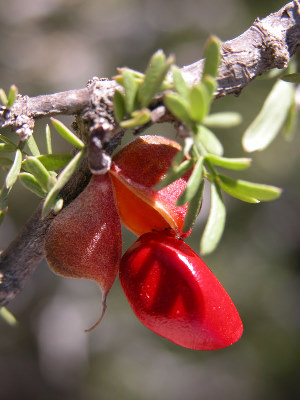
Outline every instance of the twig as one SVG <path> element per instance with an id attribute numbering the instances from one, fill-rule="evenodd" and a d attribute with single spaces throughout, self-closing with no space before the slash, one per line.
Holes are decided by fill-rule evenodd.
<path id="1" fill-rule="evenodd" d="M 222 61 L 219 69 L 217 97 L 232 94 L 236 95 L 256 77 L 273 68 L 286 68 L 293 54 L 297 52 L 300 42 L 300 6 L 299 1 L 294 1 L 287 4 L 278 11 L 261 20 L 257 19 L 250 28 L 237 38 L 223 43 L 222 48 Z M 105 125 L 105 130 L 110 132 L 113 145 L 109 145 L 111 152 L 119 141 L 113 116 L 111 99 L 115 90 L 118 86 L 116 82 L 111 80 L 94 78 L 86 88 L 30 98 L 26 96 L 20 96 L 10 110 L 0 106 L 0 128 L 11 126 L 19 134 L 21 138 L 25 138 L 32 133 L 35 119 L 61 114 L 72 114 L 77 115 L 77 130 L 79 134 L 83 135 L 82 131 L 88 129 L 94 133 Z M 0 256 L 0 306 L 9 303 L 23 287 L 26 281 L 44 255 L 43 244 L 45 235 L 54 215 L 42 220 L 40 206 L 18 236 Z M 90 177 L 88 166 L 84 163 L 61 193 L 66 204 L 71 201 L 80 193 L 87 183 Z M 183 67 L 181 71 L 186 81 L 191 85 L 200 81 L 203 69 L 204 60 L 200 60 L 191 65 Z M 152 117 L 152 122 L 175 121 L 162 104 L 162 99 L 158 98 L 153 106 Z"/>

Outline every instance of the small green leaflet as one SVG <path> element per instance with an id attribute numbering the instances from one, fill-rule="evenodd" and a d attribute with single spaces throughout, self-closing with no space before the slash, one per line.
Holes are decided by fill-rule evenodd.
<path id="1" fill-rule="evenodd" d="M 50 190 L 50 175 L 48 171 L 42 163 L 42 162 L 38 160 L 38 158 L 29 156 L 25 159 L 22 164 L 22 168 L 34 176 L 42 188 L 46 191 Z"/>
<path id="2" fill-rule="evenodd" d="M 123 72 L 123 84 L 125 91 L 125 101 L 126 109 L 128 114 L 132 113 L 135 110 L 136 106 L 136 98 L 139 85 L 131 71 L 125 69 Z"/>
<path id="3" fill-rule="evenodd" d="M 229 128 L 234 127 L 238 125 L 242 122 L 242 115 L 236 112 L 220 112 L 218 113 L 214 113 L 206 116 L 203 121 L 203 124 L 210 128 Z"/>
<path id="4" fill-rule="evenodd" d="M 203 194 L 204 186 L 204 181 L 203 179 L 198 187 L 197 191 L 193 198 L 189 201 L 187 211 L 184 222 L 183 228 L 183 232 L 187 232 L 190 230 L 194 223 L 199 213 L 199 211 L 201 207 Z"/>
<path id="5" fill-rule="evenodd" d="M 51 133 L 49 125 L 47 123 L 45 132 L 46 138 L 46 142 L 47 152 L 48 154 L 52 154 L 52 144 Z"/>
<path id="6" fill-rule="evenodd" d="M 3 152 L 14 152 L 16 150 L 16 146 L 14 144 L 0 143 L 0 153 Z"/>
<path id="7" fill-rule="evenodd" d="M 189 113 L 192 120 L 200 123 L 207 114 L 209 110 L 210 101 L 209 94 L 207 90 L 205 85 L 203 83 L 199 83 L 201 84 L 196 85 L 191 88 L 190 95 L 190 100 Z"/>
<path id="8" fill-rule="evenodd" d="M 177 66 L 173 66 L 172 69 L 173 80 L 174 86 L 179 95 L 187 101 L 189 100 L 190 90 L 189 86 L 188 86 L 183 77 L 180 70 Z"/>
<path id="9" fill-rule="evenodd" d="M 12 85 L 9 90 L 7 101 L 6 107 L 7 106 L 8 108 L 12 107 L 16 99 L 18 94 L 18 90 L 16 86 L 14 85 Z"/>
<path id="10" fill-rule="evenodd" d="M 12 327 L 17 325 L 18 322 L 13 314 L 5 307 L 1 307 L 0 310 L 0 316 L 8 325 L 12 326 Z"/>
<path id="11" fill-rule="evenodd" d="M 66 154 L 62 153 L 60 154 L 55 154 L 41 155 L 36 158 L 43 164 L 43 166 L 49 171 L 54 171 L 60 169 L 64 167 L 70 162 L 73 157 L 71 154 L 66 153 Z"/>
<path id="12" fill-rule="evenodd" d="M 125 100 L 124 96 L 120 91 L 116 90 L 114 94 L 113 100 L 114 112 L 115 118 L 117 122 L 119 122 L 123 120 L 126 114 Z"/>
<path id="13" fill-rule="evenodd" d="M 226 215 L 226 209 L 218 186 L 215 182 L 211 184 L 211 205 L 209 214 L 207 222 L 200 242 L 200 254 L 205 255 L 211 253 L 215 249 L 219 242 L 223 233 L 225 225 Z"/>
<path id="14" fill-rule="evenodd" d="M 286 118 L 287 118 L 290 107 L 294 99 L 295 93 L 295 89 L 293 85 L 279 80 L 273 87 L 266 99 L 261 110 L 257 116 L 247 129 L 243 136 L 242 143 L 246 152 L 251 152 L 265 149 L 273 140 L 279 132 Z"/>
<path id="15" fill-rule="evenodd" d="M 36 179 L 32 174 L 26 172 L 22 172 L 19 176 L 20 181 L 23 185 L 26 188 L 32 192 L 36 195 L 42 198 L 44 198 L 45 197 L 47 193 L 41 186 Z"/>
<path id="16" fill-rule="evenodd" d="M 252 159 L 250 158 L 229 158 L 221 157 L 211 154 L 205 155 L 205 159 L 210 161 L 213 165 L 219 166 L 227 169 L 236 170 L 243 170 L 249 168 L 252 161 Z"/>
<path id="17" fill-rule="evenodd" d="M 6 106 L 8 102 L 8 99 L 6 94 L 5 92 L 1 87 L 0 92 L 0 100 L 4 106 Z"/>
<path id="18" fill-rule="evenodd" d="M 144 109 L 133 111 L 131 114 L 132 118 L 124 121 L 120 122 L 120 126 L 127 129 L 128 128 L 132 128 L 134 127 L 143 125 L 147 123 L 151 120 L 151 113 L 149 109 L 148 108 L 144 108 Z"/>
<path id="19" fill-rule="evenodd" d="M 213 36 L 210 36 L 205 46 L 204 54 L 205 60 L 204 68 L 203 72 L 203 76 L 208 75 L 213 76 L 211 77 L 216 77 L 218 73 L 218 69 L 220 61 L 220 49 L 221 45 L 220 41 L 217 37 L 212 35 Z"/>
<path id="20" fill-rule="evenodd" d="M 211 153 L 220 156 L 222 156 L 224 151 L 221 143 L 214 133 L 204 126 L 199 124 L 196 128 L 196 141 L 200 141 L 201 143 L 205 148 L 208 153 Z"/>
<path id="21" fill-rule="evenodd" d="M 50 118 L 52 123 L 54 127 L 61 136 L 70 143 L 74 146 L 80 148 L 84 148 L 85 146 L 83 142 L 72 132 L 61 122 L 59 120 L 52 118 Z"/>
<path id="22" fill-rule="evenodd" d="M 300 73 L 290 73 L 292 74 L 288 74 L 281 76 L 281 78 L 280 79 L 286 82 L 299 84 L 300 82 Z"/>
<path id="23" fill-rule="evenodd" d="M 30 151 L 33 156 L 39 156 L 40 154 L 40 152 L 36 142 L 32 134 L 27 141 L 27 144 Z"/>
<path id="24" fill-rule="evenodd" d="M 181 206 L 188 202 L 190 202 L 197 192 L 200 184 L 203 178 L 203 157 L 200 157 L 196 163 L 192 173 L 187 183 L 186 189 L 178 199 L 176 204 L 177 206 Z"/>
<path id="25" fill-rule="evenodd" d="M 166 58 L 162 50 L 158 50 L 151 58 L 146 71 L 144 80 L 139 89 L 138 94 L 138 99 L 140 103 L 141 107 L 147 107 L 153 99 L 154 95 L 156 94 L 160 87 L 170 67 L 174 62 L 174 57 L 169 57 L 166 61 Z"/>
<path id="26" fill-rule="evenodd" d="M 86 153 L 85 148 L 75 155 L 66 167 L 62 171 L 58 177 L 55 184 L 49 192 L 44 202 L 42 214 L 44 218 L 50 211 L 52 207 L 54 207 L 57 201 L 57 197 L 60 191 L 65 185 L 71 177 L 80 164 L 84 158 Z"/>
<path id="27" fill-rule="evenodd" d="M 222 175 L 218 175 L 218 181 L 221 188 L 231 196 L 250 203 L 257 203 L 261 201 L 269 201 L 277 199 L 281 193 L 281 189 L 273 186 L 255 183 L 250 182 L 242 180 L 233 179 L 227 176 Z"/>
<path id="28" fill-rule="evenodd" d="M 187 100 L 179 95 L 179 94 L 171 92 L 169 92 L 165 94 L 164 99 L 164 103 L 168 110 L 177 118 L 182 122 L 187 124 L 187 125 L 191 123 L 191 119 L 189 111 L 189 104 Z"/>
<path id="29" fill-rule="evenodd" d="M 17 179 L 21 168 L 22 158 L 22 153 L 20 149 L 17 149 L 13 163 L 6 177 L 5 184 L 6 184 L 6 188 L 9 188 L 13 186 Z"/>
<path id="30" fill-rule="evenodd" d="M 166 177 L 156 184 L 153 188 L 153 190 L 159 190 L 167 186 L 184 175 L 184 174 L 188 172 L 193 165 L 194 161 L 190 159 L 182 162 L 179 166 L 173 167 L 171 166 L 168 171 Z"/>

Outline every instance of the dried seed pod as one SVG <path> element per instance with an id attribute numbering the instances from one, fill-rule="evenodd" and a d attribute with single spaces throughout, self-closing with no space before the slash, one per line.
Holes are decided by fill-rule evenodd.
<path id="1" fill-rule="evenodd" d="M 108 174 L 93 176 L 90 182 L 83 192 L 71 203 L 57 215 L 50 226 L 45 239 L 45 246 L 46 258 L 50 266 L 55 273 L 67 277 L 92 279 L 98 283 L 102 291 L 102 311 L 97 325 L 103 316 L 106 308 L 106 297 L 117 275 L 122 252 L 122 241 L 120 220 L 115 202 L 111 180 Z"/>

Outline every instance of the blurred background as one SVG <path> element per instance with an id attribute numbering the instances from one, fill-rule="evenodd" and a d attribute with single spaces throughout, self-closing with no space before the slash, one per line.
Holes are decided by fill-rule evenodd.
<path id="1" fill-rule="evenodd" d="M 204 259 L 229 293 L 237 307 L 244 323 L 244 333 L 240 341 L 230 348 L 209 352 L 192 351 L 173 344 L 149 331 L 134 317 L 117 280 L 108 297 L 108 309 L 101 326 L 89 334 L 83 332 L 98 318 L 100 306 L 100 291 L 93 282 L 60 278 L 51 272 L 45 261 L 41 263 L 24 290 L 8 307 L 20 322 L 14 329 L 0 319 L 0 400 L 72 400 L 128 400 L 193 400 L 202 399 L 209 400 L 300 399 L 299 361 L 300 351 L 299 340 L 300 316 L 299 307 L 300 217 L 299 157 L 300 137 L 298 128 L 293 142 L 287 142 L 280 136 L 262 153 L 253 154 L 253 166 L 242 174 L 242 178 L 283 187 L 283 193 L 279 200 L 270 203 L 251 205 L 226 197 L 228 216 L 223 240 L 215 252 Z M 31 96 L 83 87 L 92 76 L 112 77 L 118 66 L 126 66 L 143 71 L 149 58 L 156 49 L 161 48 L 168 54 L 175 54 L 178 65 L 183 66 L 201 58 L 203 46 L 209 34 L 213 33 L 225 40 L 236 37 L 250 26 L 256 17 L 263 17 L 283 6 L 285 1 L 234 0 L 9 0 L 0 0 L 0 86 L 6 90 L 14 82 L 21 93 Z M 260 109 L 273 82 L 256 79 L 238 98 L 229 96 L 214 103 L 213 110 L 240 111 L 245 119 L 237 129 L 216 132 L 224 144 L 226 156 L 244 156 L 241 144 L 241 135 Z M 0 229 L 0 248 L 4 248 L 13 238 L 35 209 L 39 200 L 17 184 L 9 202 L 10 211 Z M 198 252 L 200 235 L 203 229 L 209 206 L 209 196 L 205 196 L 202 210 L 188 243 Z M 46 119 L 37 124 L 36 137 L 41 147 L 45 151 L 44 134 Z M 150 132 L 175 137 L 175 132 L 168 126 L 156 126 Z M 124 229 L 124 251 L 136 238 Z M 55 135 L 55 151 L 69 150 Z M 72 118 L 60 118 L 70 126 Z"/>

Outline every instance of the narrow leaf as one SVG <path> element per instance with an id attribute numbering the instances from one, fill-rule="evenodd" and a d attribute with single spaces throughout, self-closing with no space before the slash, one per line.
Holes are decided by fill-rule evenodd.
<path id="1" fill-rule="evenodd" d="M 212 35 L 208 40 L 205 47 L 204 54 L 205 61 L 203 73 L 203 76 L 208 75 L 213 76 L 211 77 L 216 77 L 218 73 L 218 69 L 220 61 L 220 49 L 221 45 L 220 41 L 217 37 Z"/>
<path id="2" fill-rule="evenodd" d="M 168 171 L 166 177 L 163 179 L 152 188 L 155 190 L 159 190 L 167 186 L 181 177 L 187 173 L 193 165 L 194 161 L 190 159 L 184 161 L 177 167 L 171 167 Z"/>
<path id="3" fill-rule="evenodd" d="M 178 119 L 182 122 L 187 124 L 191 123 L 191 118 L 189 112 L 189 105 L 187 101 L 182 97 L 176 93 L 170 92 L 165 94 L 164 99 L 164 103 L 168 110 Z"/>
<path id="4" fill-rule="evenodd" d="M 48 154 L 52 154 L 52 146 L 51 131 L 49 126 L 47 123 L 45 132 L 46 138 L 46 142 L 47 152 Z"/>
<path id="5" fill-rule="evenodd" d="M 75 155 L 68 165 L 64 168 L 58 177 L 56 183 L 49 192 L 44 202 L 42 213 L 43 217 L 44 217 L 49 213 L 51 209 L 56 203 L 58 194 L 68 181 L 72 175 L 79 166 L 86 154 L 85 148 Z"/>
<path id="6" fill-rule="evenodd" d="M 16 150 L 16 145 L 10 140 L 8 138 L 2 134 L 0 134 L 0 138 L 3 142 L 7 144 L 11 144 Z"/>
<path id="7" fill-rule="evenodd" d="M 203 86 L 204 84 L 207 90 L 210 102 L 211 102 L 214 96 L 215 92 L 217 88 L 217 84 L 216 79 L 209 75 L 205 75 L 202 79 Z"/>
<path id="8" fill-rule="evenodd" d="M 183 98 L 188 101 L 189 99 L 190 89 L 188 85 L 184 79 L 179 68 L 177 66 L 173 66 L 172 69 L 172 71 L 174 86 L 179 95 Z"/>
<path id="9" fill-rule="evenodd" d="M 232 196 L 247 202 L 257 203 L 260 201 L 269 201 L 277 199 L 281 193 L 281 189 L 277 188 L 277 187 L 240 180 L 233 179 L 227 176 L 219 175 L 219 182 L 222 189 Z"/>
<path id="10" fill-rule="evenodd" d="M 127 113 L 131 114 L 134 110 L 136 107 L 136 98 L 139 85 L 134 76 L 130 71 L 125 69 L 123 73 L 123 84 L 125 91 L 125 102 Z"/>
<path id="11" fill-rule="evenodd" d="M 214 113 L 206 116 L 203 121 L 203 124 L 210 128 L 229 128 L 234 127 L 238 125 L 242 122 L 242 115 L 236 112 L 220 112 L 218 113 Z"/>
<path id="12" fill-rule="evenodd" d="M 33 156 L 39 156 L 40 154 L 40 152 L 36 142 L 32 134 L 27 141 L 27 144 L 30 151 Z"/>
<path id="13" fill-rule="evenodd" d="M 243 137 L 242 141 L 245 151 L 250 152 L 265 149 L 274 139 L 280 130 L 288 114 L 288 112 L 294 98 L 295 90 L 293 86 L 289 83 L 281 81 L 278 81 L 273 87 L 266 99 L 261 110 L 257 116 L 247 129 Z"/>
<path id="14" fill-rule="evenodd" d="M 119 122 L 123 120 L 126 114 L 125 101 L 124 95 L 119 91 L 117 89 L 114 94 L 113 100 L 114 114 L 116 121 Z"/>
<path id="15" fill-rule="evenodd" d="M 198 190 L 200 184 L 203 178 L 203 157 L 200 157 L 196 163 L 192 173 L 189 179 L 185 190 L 182 194 L 178 199 L 176 204 L 177 206 L 181 206 L 190 201 L 196 194 Z"/>
<path id="16" fill-rule="evenodd" d="M 171 65 L 174 61 L 174 57 L 169 57 L 167 61 L 164 53 L 159 49 L 152 57 L 150 61 L 145 74 L 145 78 L 139 89 L 138 97 L 141 107 L 147 107 L 150 103 L 160 87 Z"/>
<path id="17" fill-rule="evenodd" d="M 196 129 L 196 140 L 199 140 L 208 152 L 219 156 L 222 156 L 224 151 L 221 143 L 214 133 L 204 126 L 199 124 Z"/>
<path id="18" fill-rule="evenodd" d="M 85 146 L 83 142 L 72 132 L 61 122 L 59 120 L 52 118 L 50 118 L 52 123 L 54 127 L 61 136 L 70 143 L 74 146 L 80 148 L 84 148 Z"/>
<path id="19" fill-rule="evenodd" d="M 204 84 L 200 83 L 200 84 L 196 85 L 191 88 L 190 95 L 190 105 L 189 112 L 192 119 L 197 122 L 201 122 L 203 119 L 207 114 L 209 110 L 210 100 L 206 87 Z"/>
<path id="20" fill-rule="evenodd" d="M 49 184 L 50 174 L 42 163 L 38 158 L 29 156 L 24 160 L 22 164 L 22 168 L 26 171 L 32 174 L 36 179 L 42 188 L 47 191 L 49 190 Z"/>
<path id="21" fill-rule="evenodd" d="M 14 85 L 12 85 L 9 90 L 7 103 L 6 105 L 9 109 L 13 105 L 16 99 L 18 94 L 18 90 L 16 86 Z"/>
<path id="22" fill-rule="evenodd" d="M 6 187 L 9 188 L 13 186 L 17 179 L 21 168 L 22 158 L 22 153 L 20 149 L 17 149 L 13 163 L 6 177 L 5 183 L 6 181 Z"/>
<path id="23" fill-rule="evenodd" d="M 43 164 L 43 166 L 49 171 L 54 171 L 60 169 L 64 167 L 70 162 L 73 157 L 71 154 L 66 153 L 66 154 L 62 153 L 60 154 L 55 154 L 41 155 L 36 158 Z"/>
<path id="24" fill-rule="evenodd" d="M 209 214 L 207 222 L 200 242 L 200 252 L 202 255 L 211 253 L 217 246 L 222 236 L 224 230 L 226 217 L 226 209 L 218 185 L 215 183 L 211 183 L 211 205 Z"/>
<path id="25" fill-rule="evenodd" d="M 25 187 L 32 192 L 38 196 L 42 198 L 43 198 L 46 196 L 47 192 L 44 190 L 43 189 L 36 179 L 32 174 L 24 172 L 21 172 L 19 176 L 20 181 L 23 185 Z"/>
<path id="26" fill-rule="evenodd" d="M 294 100 L 291 105 L 289 109 L 287 117 L 284 123 L 283 129 L 283 133 L 284 137 L 287 141 L 291 141 L 293 138 L 296 131 L 297 124 L 298 118 L 297 105 L 295 100 Z"/>
<path id="27" fill-rule="evenodd" d="M 205 156 L 205 159 L 209 160 L 213 165 L 219 166 L 227 169 L 236 170 L 242 170 L 246 169 L 251 166 L 252 159 L 250 158 L 229 158 L 221 157 L 211 154 Z"/>
<path id="28" fill-rule="evenodd" d="M 281 78 L 280 79 L 286 82 L 294 83 L 299 84 L 300 82 L 300 73 L 290 73 L 292 74 L 288 74 L 281 76 Z"/>
<path id="29" fill-rule="evenodd" d="M 8 325 L 12 326 L 12 327 L 17 325 L 18 322 L 13 314 L 5 307 L 1 307 L 0 310 L 0 316 Z"/>
<path id="30" fill-rule="evenodd" d="M 192 227 L 199 213 L 201 207 L 203 194 L 204 184 L 204 180 L 202 180 L 202 181 L 198 187 L 197 191 L 193 198 L 190 200 L 184 222 L 183 228 L 183 232 L 188 232 Z"/>
<path id="31" fill-rule="evenodd" d="M 7 152 L 5 153 L 12 152 L 16 151 L 16 146 L 14 144 L 0 143 L 0 153 L 3 152 L 1 153 Z"/>
<path id="32" fill-rule="evenodd" d="M 0 92 L 0 100 L 4 106 L 7 106 L 8 100 L 7 96 L 4 90 L 1 87 Z"/>
<path id="33" fill-rule="evenodd" d="M 120 122 L 120 126 L 124 128 L 132 128 L 136 126 L 140 126 L 145 124 L 149 122 L 151 118 L 151 113 L 149 109 L 147 108 L 143 108 L 145 109 L 133 111 L 131 115 L 132 117 L 133 118 Z"/>

